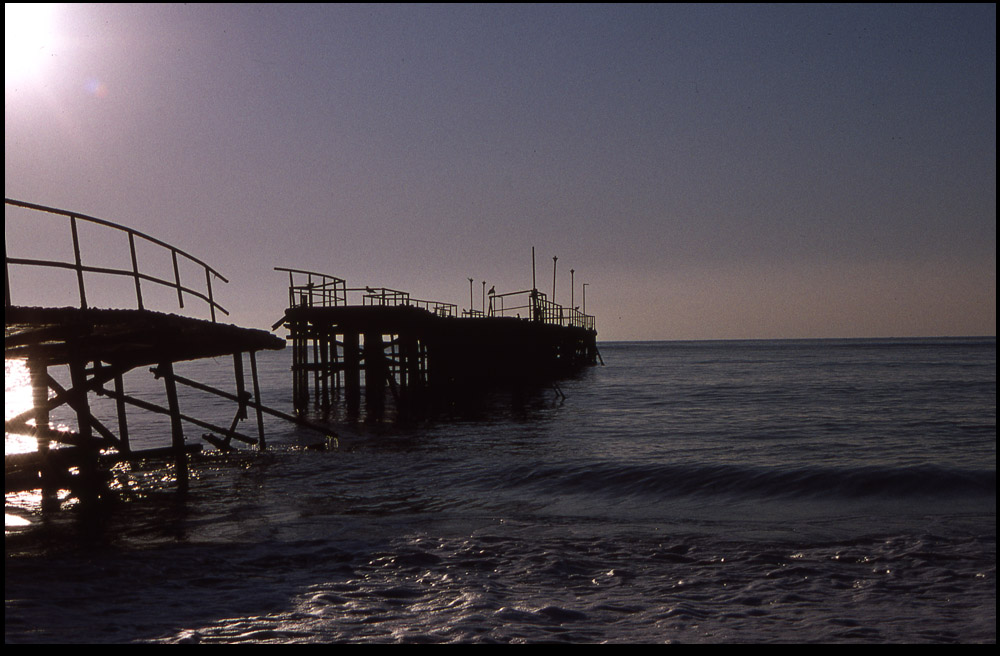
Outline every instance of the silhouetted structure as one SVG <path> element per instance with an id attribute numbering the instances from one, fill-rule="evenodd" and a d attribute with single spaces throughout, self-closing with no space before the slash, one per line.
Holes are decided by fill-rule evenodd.
<path id="1" fill-rule="evenodd" d="M 297 418 L 268 408 L 261 403 L 255 354 L 259 351 L 282 349 L 285 342 L 271 333 L 217 323 L 217 313 L 227 313 L 213 298 L 212 280 L 227 281 L 207 264 L 170 245 L 122 225 L 68 211 L 5 199 L 5 234 L 13 221 L 28 220 L 33 228 L 42 221 L 67 220 L 74 248 L 72 261 L 9 257 L 5 237 L 5 359 L 24 359 L 30 373 L 33 402 L 31 409 L 5 421 L 5 432 L 36 437 L 38 448 L 35 452 L 5 456 L 5 487 L 7 492 L 42 488 L 50 506 L 58 489 L 71 489 L 80 497 L 96 496 L 102 488 L 99 466 L 119 461 L 166 455 L 175 462 L 178 488 L 187 488 L 187 455 L 201 447 L 185 440 L 185 423 L 211 432 L 203 437 L 220 448 L 227 448 L 233 439 L 265 448 L 263 412 L 298 422 Z M 9 272 L 12 266 L 69 270 L 75 275 L 79 307 L 27 307 L 13 304 Z M 96 266 L 82 260 L 80 226 L 100 230 L 102 242 L 110 234 L 128 237 L 130 267 Z M 138 452 L 130 447 L 128 407 L 169 416 L 171 424 L 169 447 Z M 235 390 L 228 392 L 176 375 L 173 365 L 178 362 L 221 355 L 233 357 Z M 224 427 L 184 414 L 178 400 L 177 385 L 184 385 L 234 402 L 233 423 Z M 135 307 L 126 309 L 97 309 L 88 304 L 86 276 L 121 276 L 133 281 Z M 143 293 L 156 287 L 174 289 L 180 307 L 193 296 L 209 307 L 209 320 L 149 311 Z M 124 388 L 123 374 L 141 367 L 151 367 L 153 375 L 164 381 L 165 405 L 129 395 Z M 170 257 L 173 279 L 153 275 L 140 266 L 140 254 L 151 250 Z M 91 394 L 114 398 L 117 411 L 117 427 L 105 426 L 91 411 Z M 79 427 L 74 431 L 51 428 L 49 413 L 66 403 L 74 410 Z M 251 407 L 256 413 L 256 437 L 236 431 Z M 181 278 L 181 269 L 191 267 L 204 273 L 204 285 L 193 286 Z M 58 383 L 56 369 L 68 369 L 69 386 Z M 249 390 L 244 373 L 244 355 L 249 358 L 251 381 Z"/>
<path id="2" fill-rule="evenodd" d="M 333 435 L 329 430 L 311 424 L 301 417 L 311 401 L 327 409 L 342 390 L 350 414 L 358 415 L 363 391 L 369 417 L 381 417 L 389 390 L 401 415 L 428 408 L 427 403 L 501 385 L 521 386 L 554 381 L 598 360 L 593 317 L 548 301 L 536 288 L 507 294 L 489 293 L 489 310 L 483 285 L 483 311 L 470 310 L 459 318 L 456 305 L 413 299 L 405 292 L 382 288 L 348 288 L 342 279 L 307 271 L 280 269 L 289 273 L 289 307 L 275 327 L 286 325 L 293 348 L 293 386 L 295 417 L 267 407 L 260 400 L 256 352 L 284 348 L 285 342 L 271 333 L 217 323 L 217 313 L 228 314 L 214 299 L 213 280 L 228 281 L 207 264 L 172 246 L 126 226 L 68 211 L 5 198 L 5 359 L 23 359 L 30 373 L 32 408 L 5 421 L 5 432 L 35 437 L 38 451 L 5 456 L 5 491 L 40 489 L 51 505 L 58 489 L 71 489 L 80 497 L 96 496 L 103 490 L 101 468 L 115 462 L 166 456 L 174 461 L 178 488 L 187 489 L 189 453 L 201 448 L 185 439 L 185 424 L 209 431 L 201 437 L 223 451 L 235 440 L 266 448 L 263 414 L 270 414 Z M 75 281 L 76 307 L 41 307 L 14 304 L 11 296 L 11 267 L 69 271 Z M 67 221 L 72 245 L 71 260 L 9 256 L 7 232 L 14 221 L 31 220 L 32 236 L 42 221 Z M 136 452 L 130 444 L 128 407 L 170 417 L 170 446 Z M 235 390 L 225 391 L 176 374 L 177 362 L 220 356 L 233 357 Z M 233 421 L 225 427 L 183 413 L 178 398 L 179 384 L 233 402 Z M 128 243 L 128 266 L 96 265 L 82 257 L 81 229 L 99 232 L 102 245 L 110 232 Z M 95 308 L 88 297 L 87 276 L 116 277 L 130 281 L 128 308 Z M 126 392 L 123 375 L 143 366 L 164 383 L 165 404 L 138 398 Z M 149 291 L 171 289 L 181 309 L 193 297 L 209 309 L 207 320 L 149 310 Z M 114 399 L 118 425 L 109 428 L 91 412 L 91 394 Z M 50 413 L 67 404 L 77 417 L 77 430 L 57 430 L 51 426 Z M 155 275 L 140 265 L 151 251 L 167 258 L 169 274 Z M 256 436 L 236 430 L 251 408 L 256 413 Z M 251 385 L 247 386 L 243 357 L 249 358 Z M 36 293 L 41 283 L 34 279 L 31 289 Z"/>
<path id="3" fill-rule="evenodd" d="M 489 295 L 489 310 L 469 311 L 459 318 L 456 305 L 410 298 L 408 293 L 393 289 L 366 287 L 348 288 L 342 278 L 298 269 L 276 268 L 289 274 L 289 305 L 283 318 L 272 327 L 286 326 L 293 349 L 293 393 L 295 410 L 302 412 L 314 406 L 328 410 L 342 390 L 348 416 L 359 416 L 363 391 L 368 417 L 381 417 L 388 390 L 402 416 L 426 410 L 438 401 L 454 399 L 499 386 L 519 387 L 555 381 L 598 361 L 594 317 L 553 304 L 537 289 Z"/>

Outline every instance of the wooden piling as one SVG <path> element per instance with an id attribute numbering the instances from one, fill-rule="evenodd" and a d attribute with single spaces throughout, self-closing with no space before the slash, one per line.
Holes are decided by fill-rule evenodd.
<path id="1" fill-rule="evenodd" d="M 189 480 L 187 453 L 201 446 L 185 444 L 183 424 L 192 424 L 223 434 L 226 445 L 231 438 L 265 446 L 262 407 L 254 353 L 259 350 L 284 348 L 284 341 L 267 332 L 216 323 L 217 312 L 229 313 L 215 301 L 214 281 L 229 282 L 206 263 L 173 246 L 128 227 L 78 213 L 5 198 L 9 226 L 12 216 L 17 220 L 66 222 L 73 249 L 71 262 L 13 256 L 5 251 L 5 271 L 13 267 L 70 269 L 76 275 L 79 307 L 34 307 L 14 304 L 9 275 L 5 276 L 5 359 L 24 359 L 29 367 L 33 406 L 31 410 L 5 420 L 5 432 L 35 436 L 38 452 L 6 457 L 8 492 L 43 488 L 43 499 L 55 499 L 57 490 L 69 488 L 86 501 L 102 493 L 99 467 L 104 463 L 133 459 L 126 406 L 168 415 L 171 422 L 170 452 L 176 462 L 178 487 L 186 490 Z M 236 401 L 234 421 L 228 428 L 180 413 L 174 362 L 233 355 L 237 392 L 232 396 L 204 385 L 193 385 Z M 81 223 L 106 235 L 127 234 L 130 266 L 122 267 L 86 258 L 80 243 Z M 108 276 L 126 276 L 133 281 L 135 309 L 92 308 L 88 301 L 87 286 Z M 123 374 L 152 364 L 163 377 L 168 407 L 126 395 Z M 176 292 L 178 308 L 184 308 L 193 299 L 207 306 L 211 320 L 155 312 L 147 308 L 146 285 L 163 286 Z M 89 394 L 113 397 L 117 413 L 117 434 L 92 413 Z M 170 276 L 143 268 L 137 241 L 146 248 L 169 254 L 174 275 Z M 68 403 L 77 416 L 78 430 L 54 430 L 49 422 L 51 410 Z M 236 432 L 238 423 L 247 417 L 247 404 L 253 403 L 258 415 L 258 440 Z M 254 386 L 254 397 L 246 393 L 241 353 L 250 353 Z M 67 390 L 53 375 L 54 371 L 68 368 L 70 383 Z M 180 275 L 193 267 L 201 276 Z M 155 448 L 141 451 L 146 455 L 162 454 Z M 308 378 L 302 387 L 308 393 Z"/>
<path id="2" fill-rule="evenodd" d="M 187 455 L 181 415 L 178 401 L 176 385 L 174 378 L 172 363 L 168 361 L 160 364 L 159 369 L 164 381 L 171 423 L 172 446 L 174 454 L 178 489 L 183 492 L 187 492 L 189 481 Z"/>
<path id="3" fill-rule="evenodd" d="M 344 364 L 344 381 L 345 397 L 349 416 L 356 417 L 360 410 L 360 389 L 361 383 L 360 378 L 360 337 L 358 332 L 354 331 L 343 332 Z"/>
<path id="4" fill-rule="evenodd" d="M 262 401 L 260 397 L 260 388 L 256 355 L 255 351 L 250 351 L 249 354 L 251 366 L 251 370 L 252 382 L 258 432 L 259 446 L 260 450 L 266 449 L 266 443 L 263 418 L 263 408 Z"/>
<path id="5" fill-rule="evenodd" d="M 542 383 L 572 374 L 575 370 L 593 363 L 596 332 L 591 329 L 509 317 L 441 317 L 411 306 L 294 307 L 285 311 L 293 348 L 293 379 L 296 385 L 317 384 L 312 376 L 302 379 L 302 372 L 331 371 L 331 360 L 322 361 L 323 348 L 318 362 L 310 357 L 315 351 L 314 340 L 341 340 L 343 355 L 341 366 L 348 417 L 359 418 L 363 375 L 366 418 L 379 419 L 387 410 L 386 387 L 390 390 L 393 406 L 400 416 L 410 413 L 432 393 L 438 396 L 463 395 L 496 387 Z M 302 414 L 317 406 L 325 411 L 323 390 L 313 389 L 296 394 L 296 410 Z M 554 322 L 565 321 L 566 315 L 550 309 Z"/>
<path id="6" fill-rule="evenodd" d="M 119 438 L 125 453 L 131 450 L 129 433 L 126 410 L 126 404 L 123 399 L 124 393 L 124 383 L 122 374 L 117 374 L 114 378 L 114 388 L 116 395 L 116 408 L 119 430 Z"/>
<path id="7" fill-rule="evenodd" d="M 58 481 L 56 469 L 52 464 L 50 457 L 50 417 L 48 401 L 48 374 L 45 365 L 30 358 L 27 363 L 32 389 L 32 399 L 34 415 L 37 448 L 39 455 L 39 475 L 42 498 L 42 508 L 46 510 L 57 508 L 59 504 L 58 497 Z"/>
<path id="8" fill-rule="evenodd" d="M 370 416 L 380 416 L 385 406 L 385 391 L 387 371 L 387 365 L 384 350 L 383 336 L 381 331 L 369 331 L 364 334 L 365 397 L 366 401 L 366 409 Z"/>

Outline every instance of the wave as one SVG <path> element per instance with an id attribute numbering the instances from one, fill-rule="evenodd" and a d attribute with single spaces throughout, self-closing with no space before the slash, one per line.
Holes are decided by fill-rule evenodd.
<path id="1" fill-rule="evenodd" d="M 593 494 L 615 496 L 650 496 L 654 497 L 711 496 L 773 498 L 833 498 L 837 499 L 890 498 L 996 498 L 996 470 L 967 470 L 934 466 L 841 468 L 813 466 L 788 469 L 726 464 L 710 465 L 687 464 L 645 465 L 595 463 L 584 466 L 524 467 L 509 471 L 508 484 L 531 487 L 547 494 Z"/>

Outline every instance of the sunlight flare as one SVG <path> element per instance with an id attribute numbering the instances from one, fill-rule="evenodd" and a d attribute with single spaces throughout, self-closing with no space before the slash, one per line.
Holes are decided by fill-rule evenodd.
<path id="1" fill-rule="evenodd" d="M 5 80 L 9 83 L 28 78 L 36 72 L 46 57 L 52 56 L 52 46 L 54 38 L 53 21 L 55 5 L 42 3 L 33 4 L 7 3 L 5 7 Z"/>

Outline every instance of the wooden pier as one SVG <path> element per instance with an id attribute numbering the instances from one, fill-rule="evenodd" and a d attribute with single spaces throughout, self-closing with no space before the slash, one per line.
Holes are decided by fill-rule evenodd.
<path id="1" fill-rule="evenodd" d="M 228 281 L 208 264 L 173 246 L 123 225 L 69 211 L 5 198 L 5 360 L 23 360 L 30 375 L 31 408 L 5 420 L 5 433 L 34 437 L 36 450 L 5 456 L 5 492 L 42 489 L 43 506 L 58 506 L 57 491 L 68 489 L 83 500 L 102 495 L 108 466 L 146 458 L 166 458 L 172 463 L 179 490 L 188 488 L 188 458 L 203 446 L 187 436 L 193 426 L 211 446 L 228 451 L 235 442 L 266 449 L 265 413 L 336 437 L 332 431 L 305 419 L 311 408 L 330 409 L 342 400 L 349 419 L 360 416 L 363 398 L 366 418 L 381 419 L 390 403 L 401 419 L 434 410 L 438 402 L 448 402 L 504 385 L 516 389 L 553 382 L 599 360 L 593 317 L 551 301 L 533 285 L 529 290 L 500 294 L 483 290 L 483 309 L 460 312 L 454 304 L 419 300 L 402 291 L 373 287 L 348 288 L 344 279 L 308 271 L 281 268 L 289 277 L 289 307 L 273 328 L 286 327 L 292 347 L 293 415 L 270 408 L 261 402 L 256 357 L 258 351 L 284 349 L 286 341 L 269 332 L 219 323 L 218 314 L 229 314 L 215 299 L 214 283 Z M 43 222 L 63 222 L 73 248 L 67 260 L 18 257 L 8 253 L 8 230 L 25 220 L 32 236 Z M 43 307 L 13 301 L 10 269 L 67 272 L 76 284 L 54 286 L 73 295 L 71 307 Z M 233 359 L 233 388 L 221 389 L 178 375 L 173 366 L 180 362 L 221 356 Z M 220 425 L 184 412 L 178 396 L 179 385 L 232 403 L 233 420 Z M 130 414 L 140 411 L 170 417 L 164 446 L 136 451 L 129 437 Z M 82 233 L 106 243 L 106 231 L 127 244 L 127 254 L 114 265 L 85 261 Z M 93 307 L 89 278 L 126 280 L 126 307 Z M 125 389 L 124 374 L 145 368 L 163 385 L 163 402 L 137 397 Z M 207 317 L 184 316 L 152 310 L 150 298 L 166 288 L 181 310 L 193 300 Z M 94 396 L 113 399 L 117 415 L 113 426 L 91 411 Z M 50 415 L 64 405 L 76 416 L 76 429 L 55 429 Z M 165 274 L 142 266 L 151 250 L 170 263 Z M 29 300 L 52 284 L 29 278 L 21 291 Z M 253 410 L 256 430 L 239 430 Z"/>
<path id="2" fill-rule="evenodd" d="M 188 439 L 187 430 L 193 426 L 206 441 L 224 450 L 234 441 L 265 448 L 264 413 L 301 423 L 301 419 L 267 407 L 260 400 L 256 352 L 285 348 L 285 341 L 268 332 L 218 323 L 217 314 L 228 314 L 214 299 L 213 281 L 228 282 L 209 265 L 172 246 L 125 226 L 64 210 L 5 199 L 5 232 L 16 221 L 26 221 L 33 228 L 46 221 L 67 221 L 73 248 L 71 261 L 10 257 L 5 238 L 5 359 L 23 359 L 30 374 L 32 408 L 5 420 L 5 433 L 35 437 L 37 450 L 5 456 L 5 492 L 42 489 L 44 507 L 58 506 L 57 490 L 68 489 L 83 500 L 102 495 L 106 468 L 115 463 L 164 456 L 172 462 L 179 490 L 188 487 L 188 456 L 202 447 Z M 12 302 L 11 267 L 70 271 L 75 279 L 76 307 L 32 307 Z M 123 268 L 84 262 L 80 233 L 83 225 L 90 231 L 127 237 L 130 266 Z M 221 356 L 232 357 L 234 388 L 225 391 L 178 375 L 173 368 L 178 362 Z M 178 400 L 178 386 L 185 386 L 233 403 L 233 421 L 228 425 L 218 425 L 185 413 Z M 141 411 L 169 416 L 171 426 L 163 447 L 134 451 L 129 436 L 130 415 Z M 131 308 L 94 308 L 88 300 L 88 278 L 116 276 L 131 280 L 134 295 Z M 149 291 L 165 288 L 174 291 L 180 308 L 193 299 L 208 312 L 207 319 L 163 313 L 147 308 Z M 125 389 L 124 373 L 145 368 L 163 384 L 163 402 L 135 397 Z M 142 264 L 140 253 L 164 252 L 172 265 L 172 277 L 151 274 Z M 118 416 L 114 426 L 106 425 L 91 412 L 91 399 L 96 396 L 113 398 Z M 58 430 L 51 425 L 50 413 L 67 404 L 76 416 L 77 429 Z M 248 434 L 237 429 L 253 409 L 256 427 Z M 197 270 L 194 284 L 181 277 L 180 271 Z M 38 293 L 36 280 L 25 295 Z M 248 361 L 251 380 L 246 380 L 245 365 Z"/>
<path id="3" fill-rule="evenodd" d="M 489 295 L 489 308 L 478 312 L 471 309 L 460 317 L 454 304 L 413 299 L 406 291 L 369 287 L 348 288 L 345 280 L 325 274 L 297 269 L 277 268 L 289 275 L 289 303 L 283 318 L 272 327 L 286 327 L 293 352 L 292 372 L 294 407 L 301 413 L 316 408 L 326 412 L 342 399 L 348 417 L 359 417 L 363 400 L 367 418 L 382 418 L 389 396 L 401 417 L 423 412 L 436 403 L 499 387 L 515 388 L 553 382 L 599 360 L 593 317 L 552 303 L 537 289 Z"/>

